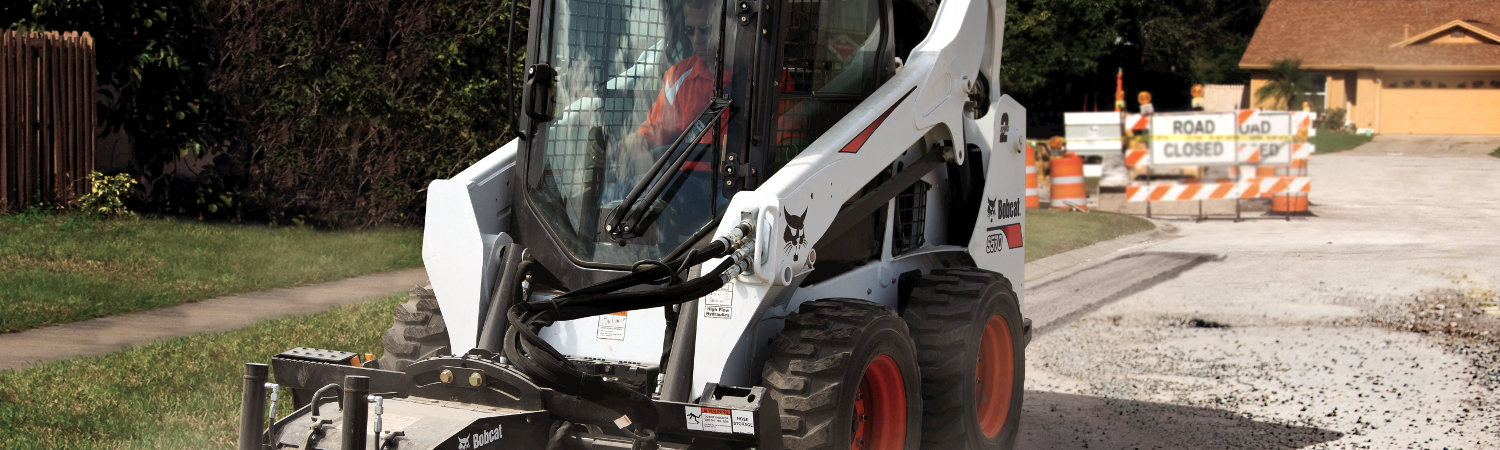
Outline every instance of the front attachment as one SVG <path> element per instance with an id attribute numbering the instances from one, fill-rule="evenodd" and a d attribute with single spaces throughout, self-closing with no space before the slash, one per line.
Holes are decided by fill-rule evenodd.
<path id="1" fill-rule="evenodd" d="M 700 403 L 651 400 L 649 406 L 660 419 L 654 428 L 642 428 L 597 403 L 608 399 L 569 395 L 537 385 L 501 357 L 478 350 L 462 357 L 442 357 L 418 361 L 400 372 L 352 365 L 347 352 L 300 348 L 275 356 L 269 366 L 277 384 L 265 383 L 264 365 L 248 365 L 244 396 L 241 449 L 399 449 L 602 448 L 636 449 L 705 447 L 781 449 L 778 408 L 763 388 L 708 385 Z M 270 417 L 270 427 L 255 433 L 265 421 L 267 387 L 271 393 L 286 391 L 292 393 L 294 412 L 285 418 Z M 277 396 L 273 394 L 270 409 L 274 411 Z"/>

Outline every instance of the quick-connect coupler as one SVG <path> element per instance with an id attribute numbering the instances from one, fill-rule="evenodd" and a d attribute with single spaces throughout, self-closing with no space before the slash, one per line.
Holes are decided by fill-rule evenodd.
<path id="1" fill-rule="evenodd" d="M 754 229 L 753 212 L 746 212 L 741 222 L 738 224 L 727 233 L 716 238 L 716 241 L 722 244 L 726 250 L 733 250 L 745 246 L 748 236 L 752 235 Z"/>
<path id="2" fill-rule="evenodd" d="M 721 281 L 728 283 L 729 281 L 742 274 L 753 274 L 753 266 L 751 263 L 753 252 L 753 240 L 745 240 L 743 245 L 730 256 L 733 265 L 727 269 L 721 277 Z"/>

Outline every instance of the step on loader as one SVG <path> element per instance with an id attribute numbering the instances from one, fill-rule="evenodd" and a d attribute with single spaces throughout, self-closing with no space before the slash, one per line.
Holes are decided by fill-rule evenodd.
<path id="1" fill-rule="evenodd" d="M 296 348 L 245 369 L 240 449 L 607 449 L 703 448 L 810 449 L 987 449 L 1011 447 L 1018 432 L 1030 322 L 1020 312 L 1024 259 L 1025 108 L 997 91 L 1006 5 L 1004 0 L 603 0 L 531 0 L 515 139 L 451 178 L 430 183 L 422 254 L 431 285 L 415 288 L 396 310 L 379 359 L 348 351 Z"/>

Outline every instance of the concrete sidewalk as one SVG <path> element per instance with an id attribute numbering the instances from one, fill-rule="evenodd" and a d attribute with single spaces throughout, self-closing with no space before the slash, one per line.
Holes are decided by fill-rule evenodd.
<path id="1" fill-rule="evenodd" d="M 227 296 L 155 310 L 132 313 L 0 335 L 0 370 L 18 369 L 58 360 L 116 352 L 126 348 L 186 335 L 239 329 L 269 319 L 322 312 L 344 305 L 375 298 L 404 293 L 416 285 L 426 283 L 426 271 L 420 267 L 298 287 L 277 289 Z"/>
<path id="2" fill-rule="evenodd" d="M 425 269 L 415 268 L 299 287 L 276 289 L 228 296 L 161 309 L 114 316 L 0 335 L 0 370 L 12 370 L 70 358 L 108 354 L 132 347 L 186 335 L 233 330 L 274 318 L 316 313 L 374 298 L 403 293 L 416 285 L 426 283 Z M 1168 238 L 1174 229 L 1158 222 L 1159 229 L 1130 235 L 1055 255 L 1026 264 L 1026 283 L 1030 285 L 1054 275 L 1063 275 Z"/>

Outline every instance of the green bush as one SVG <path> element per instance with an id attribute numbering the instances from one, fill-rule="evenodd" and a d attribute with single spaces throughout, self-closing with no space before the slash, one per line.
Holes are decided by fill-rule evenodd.
<path id="1" fill-rule="evenodd" d="M 80 197 L 78 203 L 79 209 L 86 213 L 107 216 L 128 216 L 133 214 L 125 205 L 126 198 L 132 196 L 138 183 L 129 173 L 120 173 L 113 175 L 105 175 L 96 171 L 89 174 L 89 179 L 91 187 L 90 192 Z"/>
<path id="2" fill-rule="evenodd" d="M 216 149 L 225 152 L 228 165 L 243 167 L 247 183 L 229 186 L 272 221 L 304 219 L 313 224 L 340 227 L 419 223 L 427 182 L 448 177 L 504 144 L 511 124 L 505 70 L 519 68 L 520 51 L 506 56 L 506 2 L 499 0 L 332 0 L 312 2 L 268 2 L 257 0 L 206 0 L 217 36 L 212 45 L 222 63 L 213 73 L 212 90 L 229 110 L 241 112 L 225 142 Z"/>
<path id="3" fill-rule="evenodd" d="M 196 216 L 348 227 L 419 223 L 424 202 L 423 192 L 429 180 L 449 177 L 504 143 L 510 131 L 510 94 L 519 77 L 507 82 L 507 70 L 518 74 L 524 50 L 527 2 L 517 1 L 516 18 L 509 17 L 512 4 L 503 0 L 338 0 L 300 1 L 222 0 L 34 0 L 0 3 L 0 25 L 8 28 L 89 31 L 97 42 L 102 119 L 107 128 L 130 134 L 136 152 L 131 172 L 141 175 L 144 210 Z M 522 36 L 507 55 L 507 30 Z M 182 156 L 194 156 L 193 164 L 175 164 Z"/>
<path id="4" fill-rule="evenodd" d="M 1315 126 L 1320 129 L 1327 129 L 1343 131 L 1347 131 L 1345 123 L 1348 111 L 1344 108 L 1332 108 L 1327 110 L 1319 116 L 1318 120 Z"/>

